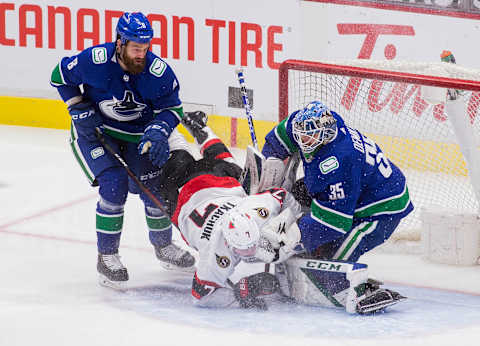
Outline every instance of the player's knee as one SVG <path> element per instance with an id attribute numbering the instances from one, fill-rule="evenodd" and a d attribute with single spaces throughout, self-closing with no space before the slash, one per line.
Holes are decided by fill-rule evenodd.
<path id="1" fill-rule="evenodd" d="M 97 178 L 99 185 L 99 193 L 101 198 L 113 204 L 118 205 L 124 205 L 126 201 L 128 192 L 128 177 L 125 171 L 120 167 L 111 167 L 102 172 Z"/>
<path id="2" fill-rule="evenodd" d="M 222 160 L 215 160 L 215 162 L 212 169 L 214 174 L 214 175 L 222 177 L 232 177 L 238 180 L 242 172 L 242 170 L 236 163 L 224 161 Z"/>
<path id="3" fill-rule="evenodd" d="M 195 161 L 194 157 L 188 151 L 184 150 L 176 150 L 171 152 L 170 157 L 166 163 L 162 167 L 160 175 L 156 181 L 152 183 L 156 186 L 161 189 L 170 188 L 174 188 L 176 189 L 180 187 L 186 176 L 188 171 L 188 167 L 192 165 Z"/>

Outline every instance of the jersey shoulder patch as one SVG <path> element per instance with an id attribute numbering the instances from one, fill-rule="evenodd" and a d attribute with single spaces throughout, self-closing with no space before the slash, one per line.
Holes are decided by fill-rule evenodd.
<path id="1" fill-rule="evenodd" d="M 159 58 L 155 58 L 151 64 L 149 70 L 150 73 L 156 77 L 161 77 L 165 72 L 167 68 L 167 64 Z"/>
<path id="2" fill-rule="evenodd" d="M 327 174 L 335 170 L 339 167 L 339 163 L 338 159 L 334 156 L 330 156 L 319 163 L 319 167 L 322 174 Z"/>
<path id="3" fill-rule="evenodd" d="M 107 62 L 107 51 L 106 47 L 93 47 L 91 51 L 92 56 L 92 60 L 94 64 L 102 64 Z"/>

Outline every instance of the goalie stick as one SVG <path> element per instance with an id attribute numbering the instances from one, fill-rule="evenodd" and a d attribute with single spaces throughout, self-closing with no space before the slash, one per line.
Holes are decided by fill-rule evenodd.
<path id="1" fill-rule="evenodd" d="M 244 107 L 247 117 L 250 133 L 252 141 L 254 148 L 258 150 L 258 144 L 253 123 L 253 118 L 249 101 L 246 87 L 245 83 L 243 69 L 239 67 L 236 71 L 236 73 L 240 87 L 242 95 L 242 99 Z"/>
<path id="2" fill-rule="evenodd" d="M 238 68 L 236 71 L 237 78 L 239 83 L 242 95 L 242 99 L 247 117 L 248 124 L 251 137 L 254 148 L 258 151 L 258 144 L 254 127 L 253 122 L 253 118 L 249 101 L 244 77 L 244 73 L 242 68 Z M 266 263 L 265 266 L 265 272 L 270 272 L 270 264 Z"/>

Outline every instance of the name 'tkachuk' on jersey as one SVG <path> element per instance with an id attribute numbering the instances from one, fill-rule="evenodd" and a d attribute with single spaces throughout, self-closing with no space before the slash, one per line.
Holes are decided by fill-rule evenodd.
<path id="1" fill-rule="evenodd" d="M 197 265 L 196 278 L 198 282 L 206 283 L 210 286 L 217 287 L 227 287 L 226 281 L 233 272 L 236 265 L 240 262 L 240 258 L 232 253 L 226 245 L 221 229 L 215 227 L 219 220 L 230 210 L 236 207 L 241 208 L 242 212 L 247 212 L 260 228 L 272 218 L 280 213 L 284 204 L 286 191 L 282 189 L 273 189 L 256 195 L 248 196 L 238 181 L 230 177 L 219 177 L 211 175 L 201 175 L 188 182 L 182 189 L 179 196 L 177 207 L 172 220 L 178 227 L 185 241 L 199 252 L 199 259 Z"/>

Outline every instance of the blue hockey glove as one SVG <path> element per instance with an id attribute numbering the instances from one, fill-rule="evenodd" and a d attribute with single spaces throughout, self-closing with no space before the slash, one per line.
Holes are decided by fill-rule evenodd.
<path id="1" fill-rule="evenodd" d="M 93 104 L 89 101 L 84 101 L 68 107 L 68 110 L 72 119 L 75 128 L 79 137 L 82 137 L 89 141 L 96 141 L 96 132 L 95 128 L 103 125 L 103 121 L 99 113 L 95 109 Z"/>
<path id="2" fill-rule="evenodd" d="M 161 167 L 165 164 L 169 157 L 170 152 L 169 151 L 168 138 L 172 130 L 168 124 L 164 121 L 159 120 L 155 120 L 150 123 L 145 130 L 143 135 L 140 141 L 138 148 L 140 154 L 144 154 L 148 151 L 150 161 L 156 166 Z"/>

